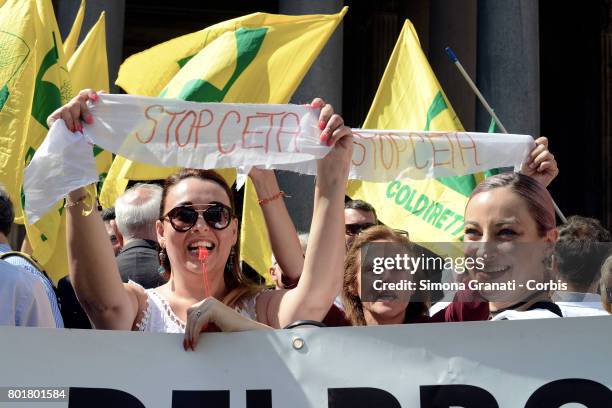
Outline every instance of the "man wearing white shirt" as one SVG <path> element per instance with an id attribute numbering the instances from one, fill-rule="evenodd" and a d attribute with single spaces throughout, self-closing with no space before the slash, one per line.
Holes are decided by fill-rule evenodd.
<path id="1" fill-rule="evenodd" d="M 5 189 L 0 186 L 0 254 L 8 253 L 2 257 L 6 262 L 18 268 L 18 270 L 36 280 L 40 285 L 34 285 L 35 288 L 42 286 L 46 297 L 51 309 L 55 323 L 53 327 L 59 328 L 63 328 L 64 326 L 57 299 L 52 283 L 37 266 L 24 257 L 19 255 L 19 253 L 13 253 L 7 238 L 14 220 L 14 214 L 13 205 Z M 22 284 L 29 286 L 29 278 Z"/>
<path id="2" fill-rule="evenodd" d="M 0 260 L 0 325 L 7 326 L 22 326 L 55 328 L 56 324 L 51 310 L 51 306 L 46 294 L 43 284 L 34 276 L 4 261 Z"/>

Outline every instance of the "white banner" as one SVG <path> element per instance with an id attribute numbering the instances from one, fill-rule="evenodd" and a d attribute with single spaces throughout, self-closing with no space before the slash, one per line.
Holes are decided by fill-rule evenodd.
<path id="1" fill-rule="evenodd" d="M 127 95 L 102 95 L 98 103 L 90 105 L 94 120 L 92 125 L 84 125 L 84 137 L 80 140 L 67 129 L 62 121 L 57 121 L 25 171 L 24 184 L 26 199 L 25 209 L 30 223 L 34 222 L 56 202 L 74 187 L 78 180 L 84 185 L 95 182 L 92 160 L 81 155 L 87 150 L 86 140 L 114 153 L 135 161 L 163 167 L 220 168 L 236 167 L 246 171 L 254 166 L 288 170 L 305 174 L 316 175 L 316 160 L 325 156 L 330 148 L 321 144 L 318 123 L 319 110 L 303 105 L 268 105 L 201 103 Z M 417 179 L 466 175 L 491 168 L 512 166 L 518 170 L 534 143 L 530 136 L 521 135 L 457 132 L 391 131 L 354 129 L 354 149 L 350 178 L 378 182 L 407 178 Z"/>
<path id="2" fill-rule="evenodd" d="M 181 335 L 99 331 L 63 330 L 1 327 L 0 334 L 0 398 L 1 408 L 9 391 L 23 386 L 33 390 L 65 388 L 72 399 L 51 403 L 40 398 L 23 406 L 50 407 L 185 407 L 246 408 L 365 407 L 390 408 L 411 407 L 444 408 L 458 406 L 466 408 L 526 407 L 530 408 L 609 407 L 612 400 L 612 361 L 608 341 L 612 328 L 610 316 L 493 322 L 415 324 L 394 326 L 287 330 L 202 335 L 196 352 L 183 352 Z"/>
<path id="3" fill-rule="evenodd" d="M 132 160 L 161 167 L 224 168 L 259 165 L 269 167 L 283 163 L 297 163 L 323 157 L 330 149 L 319 142 L 318 111 L 307 106 L 297 105 L 202 103 L 127 95 L 102 95 L 98 103 L 89 105 L 95 121 L 90 125 L 84 125 L 84 135 L 102 148 Z"/>

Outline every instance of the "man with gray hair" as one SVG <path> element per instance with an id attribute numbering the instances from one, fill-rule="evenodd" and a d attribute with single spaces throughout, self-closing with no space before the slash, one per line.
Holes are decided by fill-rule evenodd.
<path id="1" fill-rule="evenodd" d="M 159 185 L 142 183 L 135 185 L 118 198 L 115 203 L 116 225 L 123 238 L 123 247 L 116 258 L 119 271 L 124 282 L 131 280 L 141 285 L 146 289 L 158 287 L 165 282 L 159 271 L 158 245 L 155 226 L 158 218 L 162 193 L 162 189 Z"/>

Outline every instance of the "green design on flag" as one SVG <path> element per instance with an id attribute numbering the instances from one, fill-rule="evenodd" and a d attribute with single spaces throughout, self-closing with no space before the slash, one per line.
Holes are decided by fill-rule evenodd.
<path id="1" fill-rule="evenodd" d="M 230 78 L 221 90 L 206 80 L 200 79 L 194 79 L 186 83 L 178 96 L 179 99 L 203 102 L 221 102 L 234 83 L 255 58 L 259 50 L 267 32 L 267 28 L 250 29 L 244 28 L 240 28 L 235 33 L 237 49 L 236 65 L 235 69 Z"/>
<path id="2" fill-rule="evenodd" d="M 10 93 L 7 85 L 5 84 L 0 90 L 0 111 L 1 111 L 9 97 Z"/>
<path id="3" fill-rule="evenodd" d="M 62 105 L 62 98 L 60 88 L 55 84 L 42 79 L 47 72 L 53 65 L 57 64 L 59 59 L 56 41 L 55 40 L 55 35 L 53 32 L 53 39 L 54 45 L 46 54 L 42 61 L 41 66 L 35 80 L 35 86 L 32 110 L 32 115 L 45 129 L 49 129 L 46 122 L 47 117 L 56 109 Z"/>
<path id="4" fill-rule="evenodd" d="M 30 147 L 29 147 L 26 153 L 24 161 L 24 168 L 27 167 L 35 154 L 36 150 L 34 148 Z M 24 190 L 22 185 L 20 191 L 21 208 L 25 208 L 25 195 Z"/>
<path id="5" fill-rule="evenodd" d="M 430 106 L 427 113 L 427 118 L 426 125 L 424 129 L 426 131 L 430 130 L 431 121 L 448 107 L 440 90 L 435 96 L 433 101 Z"/>
<path id="6" fill-rule="evenodd" d="M 406 21 L 392 54 L 363 127 L 371 129 L 424 129 L 428 131 L 462 131 L 463 128 L 434 74 L 421 47 L 413 25 Z M 463 234 L 463 212 L 469 195 L 475 186 L 477 178 L 473 174 L 460 177 L 450 177 L 420 180 L 406 179 L 386 183 L 350 182 L 347 193 L 351 198 L 365 200 L 375 207 L 380 220 L 387 225 L 409 231 L 411 240 L 424 243 L 449 242 L 459 242 Z M 430 244 L 429 249 L 434 251 L 443 250 L 434 244 Z"/>
<path id="7" fill-rule="evenodd" d="M 16 34 L 2 30 L 0 30 L 0 83 L 3 83 L 0 89 L 0 113 L 10 96 L 9 84 L 21 71 L 21 69 L 30 54 L 30 48 L 25 40 Z"/>
<path id="8" fill-rule="evenodd" d="M 257 13 L 224 22 L 197 32 L 179 37 L 128 58 L 121 66 L 116 83 L 129 93 L 150 96 L 156 95 L 198 102 L 219 101 L 234 103 L 287 103 L 330 36 L 347 11 L 345 6 L 341 12 L 333 15 L 316 15 L 292 16 Z M 246 181 L 240 244 L 242 259 L 257 270 L 262 276 L 266 276 L 271 252 L 268 242 L 266 228 L 252 183 Z M 136 163 L 118 156 L 112 165 L 100 196 L 102 206 L 109 206 L 125 189 L 129 180 L 147 180 L 164 178 L 177 169 L 150 166 Z M 231 185 L 236 178 L 234 169 L 221 169 L 224 177 Z"/>
<path id="9" fill-rule="evenodd" d="M 177 65 L 178 64 L 180 68 L 183 68 L 196 54 L 181 58 L 181 59 L 177 61 Z"/>
<path id="10" fill-rule="evenodd" d="M 473 175 L 464 175 L 466 176 L 444 177 L 436 178 L 439 182 L 463 195 L 469 195 L 476 185 Z M 443 112 L 448 109 L 448 106 L 441 91 L 438 91 L 435 96 L 427 112 L 427 119 L 424 131 L 429 131 L 431 122 L 435 118 Z"/>

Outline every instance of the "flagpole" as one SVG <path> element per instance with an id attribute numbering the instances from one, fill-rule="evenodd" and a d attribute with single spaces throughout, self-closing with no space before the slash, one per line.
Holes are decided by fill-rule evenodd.
<path id="1" fill-rule="evenodd" d="M 457 57 L 450 47 L 446 47 L 445 50 L 451 61 L 455 65 L 470 87 L 479 99 L 483 106 L 495 121 L 503 133 L 509 133 L 503 125 L 493 110 L 463 67 L 459 61 Z M 553 204 L 555 211 L 563 223 L 567 223 L 567 220 L 553 199 Z"/>

